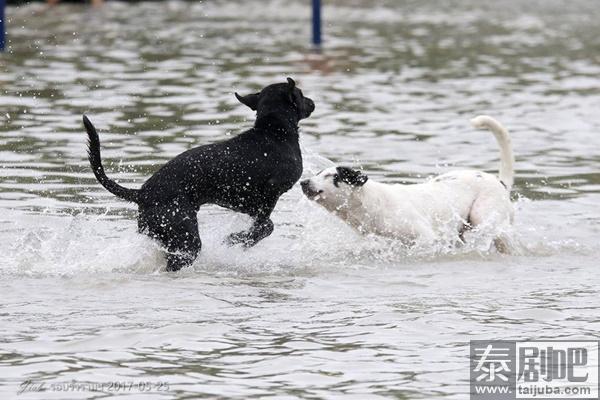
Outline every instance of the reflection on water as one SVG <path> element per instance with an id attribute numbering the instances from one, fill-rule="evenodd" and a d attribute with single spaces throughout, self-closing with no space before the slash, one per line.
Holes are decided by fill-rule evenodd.
<path id="1" fill-rule="evenodd" d="M 471 339 L 510 338 L 591 338 L 597 331 L 597 239 L 600 232 L 600 155 L 597 136 L 600 129 L 600 10 L 593 0 L 508 1 L 484 4 L 478 1 L 329 1 L 324 9 L 326 47 L 322 55 L 308 51 L 310 2 L 256 1 L 109 3 L 99 11 L 72 4 L 48 9 L 40 4 L 8 8 L 9 51 L 0 57 L 0 257 L 0 393 L 10 399 L 22 380 L 105 382 L 122 379 L 170 383 L 169 392 L 153 392 L 154 397 L 193 396 L 259 397 L 270 394 L 294 397 L 436 397 L 465 398 L 467 391 L 466 343 Z M 222 238 L 248 223 L 247 219 L 210 206 L 200 212 L 203 253 L 193 268 L 173 276 L 159 272 L 163 264 L 155 245 L 135 232 L 135 209 L 100 188 L 87 165 L 81 115 L 86 112 L 99 128 L 108 175 L 131 187 L 139 186 L 158 166 L 185 149 L 225 138 L 251 125 L 253 116 L 234 99 L 233 91 L 247 92 L 286 78 L 291 75 L 318 106 L 312 117 L 301 124 L 307 176 L 330 162 L 362 165 L 375 180 L 410 183 L 457 166 L 497 170 L 497 147 L 489 133 L 472 130 L 467 120 L 485 112 L 502 121 L 512 133 L 517 161 L 515 237 L 519 244 L 516 256 L 497 256 L 478 247 L 414 252 L 385 239 L 362 238 L 302 197 L 297 187 L 283 197 L 276 210 L 274 235 L 249 252 L 223 247 Z M 90 398 L 91 393 L 78 393 L 72 398 Z"/>

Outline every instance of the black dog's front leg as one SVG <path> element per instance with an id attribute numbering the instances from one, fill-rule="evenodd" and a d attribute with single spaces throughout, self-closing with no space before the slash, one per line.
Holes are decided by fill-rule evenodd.
<path id="1" fill-rule="evenodd" d="M 274 231 L 274 225 L 272 221 L 269 217 L 256 219 L 255 220 L 252 226 L 249 230 L 231 234 L 227 239 L 227 243 L 230 245 L 241 244 L 246 247 L 251 247 L 253 246 L 263 239 L 269 236 Z"/>

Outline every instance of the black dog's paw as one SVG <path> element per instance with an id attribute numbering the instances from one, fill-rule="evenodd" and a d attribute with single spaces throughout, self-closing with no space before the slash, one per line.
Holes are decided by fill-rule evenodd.
<path id="1" fill-rule="evenodd" d="M 241 232 L 234 233 L 230 235 L 229 235 L 225 241 L 225 242 L 228 246 L 232 246 L 236 245 L 241 244 L 245 247 L 247 247 L 251 246 L 251 240 L 249 236 L 248 232 L 243 231 Z"/>

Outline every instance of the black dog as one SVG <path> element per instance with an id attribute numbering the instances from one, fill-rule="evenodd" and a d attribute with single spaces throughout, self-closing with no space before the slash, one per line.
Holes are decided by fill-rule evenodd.
<path id="1" fill-rule="evenodd" d="M 139 207 L 138 226 L 139 231 L 159 240 L 167 250 L 167 270 L 174 271 L 191 264 L 196 258 L 201 248 L 201 241 L 198 230 L 197 212 L 202 204 L 211 203 L 239 212 L 247 214 L 255 219 L 250 230 L 229 235 L 228 243 L 252 246 L 272 233 L 274 227 L 270 216 L 280 196 L 291 188 L 300 177 L 303 169 L 301 152 L 299 146 L 298 121 L 310 116 L 315 107 L 312 100 L 303 96 L 290 77 L 287 83 L 275 84 L 266 87 L 258 93 L 243 96 L 235 95 L 240 102 L 258 113 L 254 127 L 229 140 L 191 149 L 172 159 L 147 180 L 139 190 L 129 189 L 121 186 L 107 177 L 101 162 L 99 137 L 94 127 L 87 117 L 83 115 L 83 121 L 89 137 L 89 160 L 97 180 L 109 191 L 120 198 L 137 203 Z"/>

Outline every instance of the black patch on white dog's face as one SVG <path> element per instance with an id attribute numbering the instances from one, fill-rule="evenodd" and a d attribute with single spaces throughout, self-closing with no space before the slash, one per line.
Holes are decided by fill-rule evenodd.
<path id="1" fill-rule="evenodd" d="M 347 167 L 330 167 L 320 172 L 311 178 L 301 182 L 302 189 L 305 195 L 311 200 L 315 201 L 330 211 L 338 211 L 348 207 L 353 197 L 359 194 L 362 187 L 368 180 L 367 176 L 361 172 Z"/>
<path id="2" fill-rule="evenodd" d="M 361 171 L 355 170 L 348 167 L 341 166 L 336 168 L 337 173 L 334 175 L 333 182 L 336 187 L 339 187 L 339 183 L 342 182 L 347 184 L 353 186 L 359 187 L 364 185 L 368 181 L 368 176 L 361 173 Z"/>
<path id="3" fill-rule="evenodd" d="M 263 88 L 260 92 L 242 96 L 235 92 L 236 99 L 254 111 L 258 111 L 258 116 L 265 115 L 271 111 L 286 108 L 290 109 L 297 120 L 308 118 L 315 109 L 315 105 L 312 99 L 305 97 L 300 89 L 296 87 L 295 81 L 291 78 L 287 78 L 287 82 L 283 83 L 273 84 Z"/>

